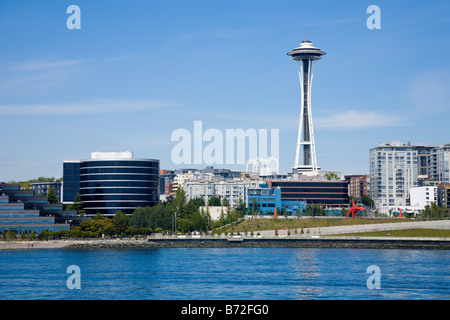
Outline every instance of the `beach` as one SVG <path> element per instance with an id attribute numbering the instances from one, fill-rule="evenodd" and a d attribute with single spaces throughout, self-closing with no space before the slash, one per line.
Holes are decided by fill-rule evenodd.
<path id="1" fill-rule="evenodd" d="M 80 242 L 76 240 L 49 240 L 47 241 L 0 241 L 0 250 L 28 249 L 52 249 L 61 248 Z"/>

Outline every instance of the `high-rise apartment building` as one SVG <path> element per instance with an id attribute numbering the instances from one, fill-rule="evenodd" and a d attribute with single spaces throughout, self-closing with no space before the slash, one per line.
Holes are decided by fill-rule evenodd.
<path id="1" fill-rule="evenodd" d="M 391 141 L 386 143 L 381 143 L 378 147 L 370 149 L 370 179 L 371 183 L 370 190 L 371 197 L 374 201 L 376 207 L 383 212 L 392 207 L 409 206 L 409 192 L 410 188 L 418 186 L 418 151 L 408 143 L 404 143 L 397 141 Z"/>
<path id="2" fill-rule="evenodd" d="M 434 148 L 430 151 L 428 167 L 429 175 L 429 180 L 439 183 L 450 183 L 450 143 L 446 143 Z"/>

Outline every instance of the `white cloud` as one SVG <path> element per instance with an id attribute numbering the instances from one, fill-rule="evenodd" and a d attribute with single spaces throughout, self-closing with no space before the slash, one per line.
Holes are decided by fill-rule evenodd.
<path id="1" fill-rule="evenodd" d="M 39 60 L 23 62 L 12 66 L 12 70 L 13 69 L 17 71 L 33 71 L 53 69 L 60 68 L 64 68 L 69 66 L 73 66 L 79 64 L 83 62 L 83 60 L 79 59 L 77 60 L 63 60 L 51 61 Z"/>
<path id="2" fill-rule="evenodd" d="M 32 104 L 10 105 L 0 105 L 0 115 L 63 115 L 86 114 L 116 113 L 121 112 L 127 112 L 147 110 L 168 107 L 173 107 L 177 105 L 171 102 L 145 99 L 140 100 L 136 99 L 98 99 L 84 102 L 52 104 Z"/>
<path id="3" fill-rule="evenodd" d="M 1 67 L 0 80 L 0 97 L 9 97 L 28 96 L 34 94 L 40 94 L 57 89 L 75 77 L 79 74 L 84 60 L 57 60 L 51 61 L 50 60 L 38 60 L 28 61 L 17 63 L 12 63 L 7 66 Z"/>
<path id="4" fill-rule="evenodd" d="M 314 126 L 321 128 L 346 129 L 368 128 L 391 127 L 404 124 L 405 118 L 391 114 L 383 113 L 376 111 L 365 112 L 356 110 L 348 110 L 344 112 L 331 115 L 327 117 L 313 117 Z"/>

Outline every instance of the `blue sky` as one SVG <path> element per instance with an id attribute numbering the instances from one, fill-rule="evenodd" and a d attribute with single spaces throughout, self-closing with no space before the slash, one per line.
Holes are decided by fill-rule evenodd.
<path id="1" fill-rule="evenodd" d="M 325 170 L 339 171 L 345 174 L 368 174 L 369 149 L 384 141 L 425 142 L 436 145 L 450 141 L 450 40 L 450 3 L 441 1 L 380 1 L 220 0 L 46 1 L 0 0 L 0 181 L 18 180 L 46 176 L 62 176 L 62 161 L 88 158 L 92 151 L 132 151 L 135 157 L 161 159 L 161 168 L 202 167 L 206 165 L 173 165 L 170 151 L 177 144 L 170 139 L 173 130 L 184 127 L 193 133 L 194 120 L 202 120 L 203 128 L 232 129 L 280 129 L 280 171 L 286 173 L 293 167 L 300 108 L 300 92 L 296 64 L 285 54 L 305 39 L 305 27 L 313 44 L 328 53 L 316 64 L 312 92 L 312 108 L 318 164 Z M 81 30 L 68 30 L 66 8 L 73 3 L 81 8 Z M 381 8 L 381 30 L 368 30 L 366 8 L 373 3 Z M 244 171 L 246 166 L 214 165 Z"/>

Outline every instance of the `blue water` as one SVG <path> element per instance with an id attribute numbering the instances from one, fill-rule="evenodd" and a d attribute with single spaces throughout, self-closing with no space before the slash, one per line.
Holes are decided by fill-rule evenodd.
<path id="1" fill-rule="evenodd" d="M 363 249 L 279 248 L 162 248 L 158 249 L 44 249 L 0 251 L 0 299 L 126 299 L 187 299 L 280 300 L 303 299 L 450 299 L 450 250 Z M 381 289 L 368 289 L 366 281 L 372 275 L 366 272 L 369 265 L 377 265 L 380 269 Z M 66 272 L 69 265 L 77 265 L 80 269 L 80 289 L 67 289 L 67 279 L 71 276 Z"/>

